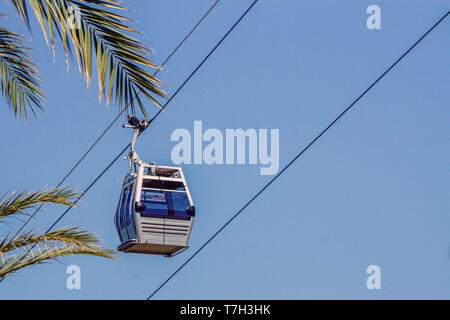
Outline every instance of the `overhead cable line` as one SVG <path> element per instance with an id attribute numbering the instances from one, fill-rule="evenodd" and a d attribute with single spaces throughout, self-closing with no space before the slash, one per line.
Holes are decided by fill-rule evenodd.
<path id="1" fill-rule="evenodd" d="M 66 180 L 70 176 L 97 144 L 105 135 L 112 127 L 128 108 L 131 104 L 141 92 L 139 91 L 132 99 L 130 102 L 128 102 L 120 112 L 99 136 L 95 141 L 75 164 L 68 172 L 60 181 L 57 185 L 56 188 L 60 187 Z M 172 51 L 163 62 L 159 67 L 153 74 L 155 77 L 159 72 L 168 62 L 178 50 L 192 34 L 203 21 L 206 18 L 219 2 L 221 0 L 216 0 L 213 4 L 182 40 Z M 21 227 L 16 232 L 13 238 L 15 238 L 24 228 L 35 216 L 45 204 L 41 204 L 28 218 Z M 90 189 L 90 185 L 82 194 L 82 195 Z M 157 114 L 159 114 L 162 110 L 161 108 Z"/>
<path id="2" fill-rule="evenodd" d="M 257 198 L 279 177 L 297 160 L 324 134 L 337 122 L 369 91 L 387 74 L 406 56 L 434 29 L 449 15 L 450 11 L 441 18 L 423 35 L 383 73 L 356 99 L 341 113 L 324 129 L 304 148 L 277 174 L 262 188 L 240 209 L 198 249 L 177 269 L 155 290 L 150 295 L 146 300 L 150 299 L 161 289 L 179 272 L 199 253 L 221 232 L 236 218 Z"/>
<path id="3" fill-rule="evenodd" d="M 210 57 L 222 43 L 242 20 L 259 0 L 255 0 L 226 33 L 219 41 L 210 51 L 190 74 L 177 89 L 153 118 L 149 121 L 150 125 L 175 97 Z M 125 152 L 131 145 L 130 143 L 121 151 L 117 155 L 108 165 L 93 181 L 80 195 L 74 202 L 76 204 L 95 184 L 109 169 Z M 73 207 L 70 207 L 65 210 L 57 220 L 49 227 L 45 233 L 46 234 L 52 230 L 56 225 Z M 141 133 L 144 132 L 145 128 Z"/>
<path id="4" fill-rule="evenodd" d="M 140 93 L 139 91 L 125 107 L 113 120 L 84 154 L 61 180 L 56 187 L 60 187 L 92 150 L 95 146 L 103 137 L 120 117 L 128 108 L 129 106 Z M 156 76 L 160 70 L 161 70 L 184 43 L 192 34 L 202 22 L 210 13 L 219 2 L 221 0 L 216 0 L 213 4 L 183 39 L 172 51 L 168 57 L 164 60 L 159 69 L 154 72 L 153 76 Z M 126 147 L 102 172 L 80 195 L 74 202 L 75 205 L 81 199 L 118 159 L 129 148 L 131 144 L 128 144 Z M 14 238 L 20 233 L 29 222 L 33 219 L 43 206 L 42 203 L 28 218 L 21 227 L 16 232 L 13 237 Z M 46 231 L 45 234 L 51 231 L 56 224 L 69 212 L 72 207 L 68 207 L 62 214 Z M 168 104 L 168 102 L 172 100 L 173 95 L 170 100 L 164 105 L 152 119 L 150 122 L 154 120 Z M 5 279 L 6 278 L 1 278 L 0 283 Z M 30 250 L 31 250 L 36 246 L 34 245 Z"/>
<path id="5" fill-rule="evenodd" d="M 167 101 L 154 117 L 148 123 L 152 123 L 166 107 L 196 73 L 228 36 L 259 0 L 255 0 L 250 6 L 240 17 L 227 32 L 219 41 L 210 51 L 207 55 L 197 66 L 183 82 Z M 111 167 L 125 152 L 131 145 L 130 142 L 108 165 L 91 183 L 78 197 L 74 202 L 74 204 L 78 203 L 81 199 Z M 46 231 L 44 234 L 46 234 L 52 230 L 56 226 L 73 207 L 68 207 L 58 218 Z M 0 279 L 0 283 L 1 282 L 4 278 Z"/>

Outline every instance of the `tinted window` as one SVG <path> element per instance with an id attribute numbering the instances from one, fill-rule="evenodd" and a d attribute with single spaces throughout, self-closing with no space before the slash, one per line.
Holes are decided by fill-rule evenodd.
<path id="1" fill-rule="evenodd" d="M 130 210 L 130 202 L 132 201 L 133 195 L 133 185 L 131 185 L 126 189 L 128 190 L 128 194 L 126 208 L 125 213 L 126 225 L 129 225 L 133 223 L 132 219 L 133 217 L 133 210 Z"/>
<path id="2" fill-rule="evenodd" d="M 187 217 L 191 217 L 186 213 L 186 208 L 190 205 L 189 200 L 186 193 L 184 192 L 167 192 L 171 194 L 171 198 L 172 202 L 173 212 L 175 216 Z"/>
<path id="3" fill-rule="evenodd" d="M 120 215 L 122 203 L 123 195 L 123 191 L 122 191 L 120 196 L 118 205 L 117 206 L 115 217 L 115 224 L 118 231 L 119 231 L 120 227 Z"/>
<path id="4" fill-rule="evenodd" d="M 120 214 L 120 226 L 121 228 L 125 228 L 126 225 L 125 216 L 127 212 L 127 207 L 129 203 L 129 199 L 130 191 L 129 193 L 130 188 L 129 187 L 124 190 L 122 200 Z"/>
<path id="5" fill-rule="evenodd" d="M 146 215 L 171 216 L 189 218 L 191 217 L 186 213 L 186 208 L 190 205 L 189 200 L 186 193 L 184 192 L 161 191 L 153 190 L 142 189 L 141 198 L 141 202 L 145 203 L 146 209 L 140 213 Z"/>
<path id="6" fill-rule="evenodd" d="M 162 183 L 160 180 L 154 179 L 143 179 L 142 186 L 143 188 L 147 188 L 162 189 Z"/>
<path id="7" fill-rule="evenodd" d="M 163 181 L 163 189 L 168 189 L 173 190 L 184 191 L 185 189 L 183 183 L 178 181 Z"/>
<path id="8" fill-rule="evenodd" d="M 143 188 L 164 189 L 174 190 L 183 191 L 185 190 L 183 183 L 178 181 L 156 180 L 158 179 L 144 179 L 142 185 Z"/>
<path id="9" fill-rule="evenodd" d="M 160 215 L 165 216 L 163 215 L 168 215 L 168 210 L 167 199 L 164 191 L 159 191 L 142 189 L 141 196 L 141 202 L 145 204 L 146 209 L 140 213 L 145 214 L 153 214 Z"/>

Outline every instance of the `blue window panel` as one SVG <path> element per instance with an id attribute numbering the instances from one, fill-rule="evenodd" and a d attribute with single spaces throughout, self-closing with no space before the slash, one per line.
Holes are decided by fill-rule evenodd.
<path id="1" fill-rule="evenodd" d="M 140 213 L 145 215 L 148 214 L 164 216 L 168 216 L 168 210 L 167 199 L 164 191 L 159 191 L 142 189 L 141 196 L 141 202 L 146 205 L 146 209 Z"/>
<path id="2" fill-rule="evenodd" d="M 120 231 L 120 215 L 122 203 L 123 197 L 123 191 L 124 193 L 123 189 L 119 198 L 119 202 L 116 209 L 115 218 L 115 224 L 116 228 L 120 235 L 119 229 Z"/>
<path id="3" fill-rule="evenodd" d="M 121 205 L 122 195 L 123 191 L 122 191 L 120 196 L 119 201 L 117 206 L 115 215 L 114 220 L 115 225 L 118 227 L 119 225 L 119 214 Z"/>
<path id="4" fill-rule="evenodd" d="M 125 210 L 125 222 L 127 226 L 131 224 L 132 222 L 131 217 L 133 210 L 130 210 L 130 204 L 133 197 L 133 185 L 130 185 L 127 189 L 128 191 L 127 202 Z"/>
<path id="5" fill-rule="evenodd" d="M 146 209 L 140 213 L 145 216 L 146 215 L 166 217 L 166 216 L 170 217 L 171 216 L 185 218 L 190 218 L 186 211 L 186 209 L 190 204 L 187 194 L 184 192 L 160 191 L 154 190 L 142 189 L 141 198 L 141 202 L 145 204 Z"/>
<path id="6" fill-rule="evenodd" d="M 136 233 L 136 229 L 135 214 L 134 205 L 135 199 L 134 194 L 134 190 L 132 189 L 133 194 L 132 201 L 133 203 L 131 209 L 132 207 L 131 211 L 130 216 L 131 214 L 131 222 Z"/>
<path id="7" fill-rule="evenodd" d="M 186 210 L 190 205 L 190 203 L 187 194 L 184 192 L 167 192 L 171 194 L 172 206 L 174 216 L 187 218 L 191 217 L 187 214 Z"/>
<path id="8" fill-rule="evenodd" d="M 127 202 L 129 194 L 129 188 L 126 188 L 123 193 L 122 201 L 121 206 L 120 215 L 120 228 L 125 228 L 126 224 L 125 223 L 125 219 L 126 209 L 128 202 Z"/>

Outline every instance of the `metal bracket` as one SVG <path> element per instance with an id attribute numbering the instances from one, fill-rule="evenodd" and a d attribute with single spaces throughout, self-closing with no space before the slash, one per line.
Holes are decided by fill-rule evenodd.
<path id="1" fill-rule="evenodd" d="M 136 147 L 135 146 L 138 136 L 148 127 L 150 123 L 145 119 L 139 120 L 134 116 L 128 115 L 128 125 L 123 125 L 122 128 L 130 128 L 134 129 L 134 131 L 131 143 L 131 150 L 126 159 L 128 159 L 129 163 L 130 171 L 132 170 L 132 163 L 140 165 L 139 166 L 151 167 L 153 173 L 156 167 L 154 163 L 148 163 L 143 161 L 139 156 L 136 151 Z"/>

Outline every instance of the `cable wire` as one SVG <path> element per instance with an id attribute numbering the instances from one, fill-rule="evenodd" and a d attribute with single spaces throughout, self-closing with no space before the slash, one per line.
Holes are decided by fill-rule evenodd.
<path id="1" fill-rule="evenodd" d="M 162 288 L 179 272 L 201 251 L 221 232 L 236 218 L 257 198 L 279 177 L 297 160 L 326 132 L 337 122 L 370 90 L 388 73 L 432 31 L 436 27 L 449 15 L 450 11 L 449 11 L 440 19 L 399 58 L 383 73 L 355 100 L 341 113 L 324 129 L 300 152 L 277 174 L 261 189 L 235 214 L 194 253 L 177 269 L 155 290 L 154 290 L 146 300 L 150 299 Z"/>

